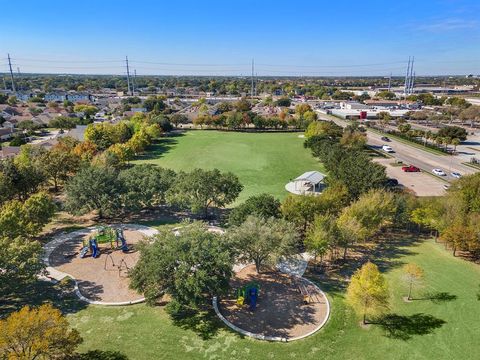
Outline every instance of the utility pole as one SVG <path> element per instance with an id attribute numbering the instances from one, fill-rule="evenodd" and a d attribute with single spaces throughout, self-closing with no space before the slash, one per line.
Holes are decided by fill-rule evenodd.
<path id="1" fill-rule="evenodd" d="M 12 68 L 10 55 L 8 54 L 7 53 L 9 67 L 11 80 L 11 84 L 13 92 L 16 92 L 14 80 Z"/>
<path id="2" fill-rule="evenodd" d="M 251 70 L 251 98 L 255 97 L 254 96 L 254 60 L 252 57 Z"/>
<path id="3" fill-rule="evenodd" d="M 131 93 L 130 79 L 129 66 L 128 60 L 128 56 L 126 56 L 126 62 L 127 78 L 127 94 L 133 95 Z"/>
<path id="4" fill-rule="evenodd" d="M 404 94 L 406 97 L 408 93 L 409 79 L 410 64 L 411 60 L 410 56 L 409 56 L 407 68 L 406 72 L 405 81 L 404 90 Z"/>

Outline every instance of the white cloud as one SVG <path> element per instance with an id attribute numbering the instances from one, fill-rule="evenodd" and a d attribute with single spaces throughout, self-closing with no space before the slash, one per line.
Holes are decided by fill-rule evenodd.
<path id="1" fill-rule="evenodd" d="M 417 26 L 416 29 L 421 31 L 436 32 L 446 32 L 450 31 L 474 29 L 478 29 L 480 24 L 478 21 L 453 18 L 448 18 L 450 19 L 445 19 L 429 23 L 422 24 Z"/>

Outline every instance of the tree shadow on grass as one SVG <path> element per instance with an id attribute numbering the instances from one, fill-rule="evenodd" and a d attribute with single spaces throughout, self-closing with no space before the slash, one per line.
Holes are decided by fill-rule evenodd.
<path id="1" fill-rule="evenodd" d="M 50 303 L 64 313 L 74 313 L 86 308 L 88 304 L 80 300 L 73 291 L 73 283 L 66 279 L 56 284 L 45 281 L 38 281 L 17 291 L 13 294 L 5 295 L 0 294 L 2 300 L 0 303 L 0 317 L 7 316 L 11 313 L 20 310 L 24 305 L 35 306 L 39 306 L 45 303 Z"/>
<path id="2" fill-rule="evenodd" d="M 194 331 L 198 335 L 204 340 L 210 339 L 216 335 L 221 328 L 223 328 L 223 324 L 213 311 L 201 311 L 197 312 L 191 311 L 182 311 L 181 313 L 175 314 L 171 314 L 170 316 L 173 322 L 173 324 L 183 329 Z"/>
<path id="3" fill-rule="evenodd" d="M 167 137 L 162 138 L 153 144 L 148 147 L 145 153 L 136 157 L 136 160 L 152 160 L 162 158 L 166 154 L 176 147 L 178 143 L 177 137 L 183 136 L 183 134 L 178 134 L 178 135 Z"/>
<path id="4" fill-rule="evenodd" d="M 128 357 L 124 354 L 118 351 L 91 350 L 85 353 L 77 354 L 68 359 L 72 360 L 128 360 Z"/>
<path id="5" fill-rule="evenodd" d="M 407 341 L 416 335 L 426 335 L 443 326 L 447 322 L 428 314 L 418 313 L 406 316 L 407 315 L 388 314 L 383 316 L 375 321 L 375 324 L 377 324 L 386 331 L 386 337 Z"/>
<path id="6" fill-rule="evenodd" d="M 429 300 L 433 302 L 434 303 L 443 303 L 456 300 L 457 296 L 453 294 L 451 294 L 447 292 L 429 292 L 431 293 L 426 293 L 422 296 L 423 297 L 411 299 L 415 301 L 420 300 Z"/>

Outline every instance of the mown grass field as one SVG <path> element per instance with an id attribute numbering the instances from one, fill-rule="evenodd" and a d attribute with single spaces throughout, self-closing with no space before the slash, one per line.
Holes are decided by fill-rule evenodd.
<path id="1" fill-rule="evenodd" d="M 367 329 L 362 329 L 353 313 L 344 303 L 342 287 L 331 281 L 316 281 L 327 292 L 332 306 L 331 317 L 325 328 L 307 339 L 290 343 L 267 343 L 244 338 L 221 327 L 206 332 L 210 337 L 205 340 L 195 331 L 191 330 L 188 324 L 174 325 L 162 307 L 151 308 L 144 305 L 125 307 L 107 307 L 89 306 L 68 316 L 70 321 L 79 330 L 85 340 L 81 350 L 98 349 L 118 350 L 126 354 L 132 359 L 360 359 L 477 359 L 480 352 L 480 322 L 479 313 L 480 303 L 476 298 L 480 277 L 480 267 L 452 256 L 443 249 L 442 245 L 429 241 L 411 243 L 399 241 L 407 246 L 387 248 L 376 262 L 387 273 L 392 295 L 391 312 L 395 315 L 390 326 L 374 325 Z M 426 282 L 423 288 L 414 291 L 415 301 L 406 304 L 401 297 L 406 294 L 406 288 L 401 280 L 400 266 L 413 260 L 426 270 Z"/>
<path id="2" fill-rule="evenodd" d="M 324 171 L 322 166 L 303 145 L 304 139 L 299 137 L 299 133 L 248 133 L 209 131 L 189 131 L 180 136 L 165 138 L 151 148 L 147 154 L 135 163 L 152 163 L 168 168 L 187 171 L 197 168 L 210 169 L 217 168 L 223 171 L 230 171 L 237 175 L 245 188 L 240 195 L 237 204 L 252 195 L 259 194 L 264 192 L 272 194 L 282 200 L 287 194 L 284 187 L 291 179 L 300 175 L 304 172 L 313 170 Z"/>

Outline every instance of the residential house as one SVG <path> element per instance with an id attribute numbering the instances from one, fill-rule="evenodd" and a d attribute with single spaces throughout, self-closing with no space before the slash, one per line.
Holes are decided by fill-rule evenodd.
<path id="1" fill-rule="evenodd" d="M 17 155 L 20 153 L 20 147 L 14 146 L 5 146 L 0 149 L 0 160 L 16 156 Z"/>
<path id="2" fill-rule="evenodd" d="M 50 102 L 62 102 L 66 100 L 67 100 L 67 93 L 65 92 L 60 91 L 58 92 L 54 92 L 45 94 L 44 99 L 45 101 Z"/>
<path id="3" fill-rule="evenodd" d="M 20 92 L 16 92 L 15 97 L 16 95 L 17 100 L 24 102 L 26 102 L 30 99 L 36 95 L 32 92 L 22 92 L 18 91 Z"/>
<path id="4" fill-rule="evenodd" d="M 93 99 L 91 95 L 87 93 L 80 92 L 76 92 L 74 93 L 68 93 L 66 96 L 67 100 L 72 102 L 75 103 L 81 102 L 86 103 L 91 102 Z"/>
<path id="5" fill-rule="evenodd" d="M 5 141 L 11 139 L 14 135 L 15 134 L 15 130 L 12 128 L 0 128 L 0 141 Z"/>

